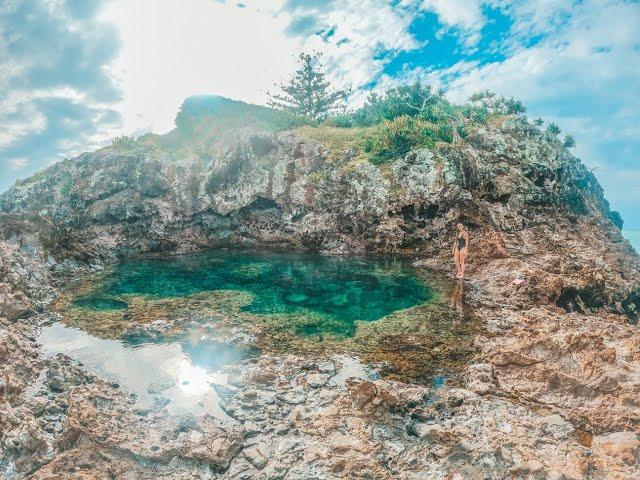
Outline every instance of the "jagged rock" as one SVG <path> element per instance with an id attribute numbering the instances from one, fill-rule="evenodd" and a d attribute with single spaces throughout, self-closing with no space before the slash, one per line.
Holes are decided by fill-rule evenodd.
<path id="1" fill-rule="evenodd" d="M 176 154 L 152 135 L 132 149 L 109 147 L 59 163 L 0 195 L 0 474 L 13 480 L 38 479 L 378 478 L 383 479 L 460 478 L 636 479 L 639 468 L 640 388 L 640 344 L 636 326 L 640 304 L 640 261 L 620 232 L 620 217 L 611 211 L 594 176 L 558 142 L 540 133 L 523 118 L 511 117 L 471 129 L 465 142 L 414 151 L 389 165 L 376 166 L 350 152 L 333 152 L 301 130 L 273 133 L 251 128 L 232 128 L 201 152 Z M 145 252 L 177 253 L 218 246 L 274 245 L 340 254 L 371 251 L 421 254 L 417 265 L 450 272 L 450 237 L 458 220 L 466 223 L 471 233 L 470 283 L 465 284 L 465 304 L 482 322 L 482 331 L 476 335 L 474 357 L 456 383 L 467 388 L 417 386 L 382 378 L 327 381 L 339 372 L 334 359 L 264 353 L 229 372 L 229 386 L 215 385 L 223 410 L 232 417 L 230 424 L 209 416 L 179 419 L 168 412 L 161 397 L 149 408 L 139 409 L 128 393 L 90 374 L 65 356 L 46 358 L 35 340 L 39 326 L 53 320 L 48 308 L 69 276 L 98 271 L 122 257 Z M 248 346 L 257 338 L 248 330 L 231 331 L 229 341 Z M 145 327 L 140 331 L 161 332 L 176 326 L 168 319 Z M 158 396 L 166 385 L 151 385 L 148 392 Z M 526 282 L 518 287 L 511 282 L 517 276 Z"/>
<path id="2" fill-rule="evenodd" d="M 246 448 L 242 451 L 244 456 L 255 468 L 260 469 L 264 468 L 268 462 L 268 460 L 264 451 L 264 447 L 258 445 L 252 447 Z"/>

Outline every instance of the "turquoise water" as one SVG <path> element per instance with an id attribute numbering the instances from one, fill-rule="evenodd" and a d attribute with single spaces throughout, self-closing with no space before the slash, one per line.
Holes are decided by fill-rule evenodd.
<path id="1" fill-rule="evenodd" d="M 308 254 L 217 251 L 168 259 L 137 259 L 120 264 L 89 294 L 75 299 L 75 305 L 96 310 L 122 310 L 127 308 L 127 295 L 143 295 L 156 298 L 179 297 L 205 291 L 226 290 L 250 292 L 254 299 L 241 310 L 255 314 L 309 314 L 310 320 L 296 326 L 296 333 L 308 335 L 329 332 L 352 336 L 355 331 L 355 322 L 359 320 L 370 321 L 377 320 L 393 312 L 427 302 L 434 296 L 432 290 L 420 280 L 405 261 L 385 258 L 339 258 Z"/>

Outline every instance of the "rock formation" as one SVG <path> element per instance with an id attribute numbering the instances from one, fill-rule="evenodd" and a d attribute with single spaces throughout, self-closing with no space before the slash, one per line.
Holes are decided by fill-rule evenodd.
<path id="1" fill-rule="evenodd" d="M 6 479 L 123 478 L 448 478 L 637 479 L 640 472 L 640 340 L 636 326 L 640 313 L 640 259 L 620 233 L 622 219 L 610 209 L 595 176 L 559 142 L 515 115 L 473 129 L 463 142 L 416 150 L 382 167 L 374 165 L 348 143 L 353 130 L 324 127 L 274 131 L 255 125 L 226 129 L 214 141 L 186 150 L 180 146 L 194 140 L 178 130 L 164 137 L 149 135 L 129 145 L 115 145 L 56 164 L 0 195 L 0 471 Z M 462 388 L 438 389 L 380 379 L 334 381 L 339 367 L 332 360 L 267 354 L 240 367 L 232 389 L 221 393 L 224 408 L 239 424 L 225 427 L 211 417 L 184 423 L 161 408 L 140 412 L 123 389 L 90 374 L 64 355 L 46 359 L 35 340 L 39 327 L 55 318 L 49 307 L 64 279 L 142 252 L 179 253 L 220 246 L 266 246 L 341 254 L 388 252 L 418 255 L 417 265 L 448 272 L 451 235 L 458 221 L 467 224 L 473 238 L 465 306 L 484 326 L 474 342 L 478 352 L 463 371 Z M 517 273 L 526 280 L 520 287 L 511 282 Z"/>

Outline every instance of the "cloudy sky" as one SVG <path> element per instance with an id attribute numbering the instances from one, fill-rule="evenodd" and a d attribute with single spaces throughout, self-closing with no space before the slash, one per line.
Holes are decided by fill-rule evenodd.
<path id="1" fill-rule="evenodd" d="M 576 154 L 593 169 L 605 188 L 613 207 L 621 211 L 628 229 L 640 230 L 640 113 L 640 2 L 625 0 L 241 0 L 0 0 L 0 191 L 56 160 L 102 145 L 116 135 L 145 131 L 164 132 L 172 128 L 176 112 L 184 97 L 196 94 L 216 94 L 264 104 L 267 92 L 294 69 L 296 54 L 303 49 L 325 52 L 324 62 L 334 81 L 354 86 L 353 106 L 359 104 L 370 89 L 384 88 L 397 82 L 420 79 L 445 88 L 452 99 L 462 100 L 475 91 L 486 88 L 524 100 L 531 114 L 554 122 L 577 139 Z"/>

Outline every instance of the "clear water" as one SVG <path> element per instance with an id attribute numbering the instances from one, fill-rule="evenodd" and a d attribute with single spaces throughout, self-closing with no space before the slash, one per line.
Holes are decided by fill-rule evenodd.
<path id="1" fill-rule="evenodd" d="M 215 341 L 191 332 L 180 337 L 160 342 L 147 342 L 134 345 L 127 341 L 97 338 L 82 330 L 66 326 L 60 322 L 43 328 L 38 338 L 45 354 L 51 356 L 62 353 L 82 363 L 84 369 L 105 379 L 118 383 L 123 390 L 134 394 L 138 408 L 166 408 L 172 415 L 187 416 L 208 414 L 230 423 L 235 421 L 220 407 L 220 399 L 216 391 L 216 386 L 228 387 L 227 376 L 224 367 L 239 363 L 245 353 L 227 344 Z M 347 378 L 356 377 L 367 378 L 372 374 L 355 358 L 343 355 L 333 357 L 339 367 L 332 381 L 343 386 Z"/>
<path id="2" fill-rule="evenodd" d="M 126 391 L 135 394 L 137 405 L 141 408 L 149 408 L 159 403 L 175 415 L 209 413 L 227 421 L 231 420 L 220 407 L 214 385 L 226 385 L 227 375 L 222 372 L 222 365 L 240 361 L 242 354 L 229 345 L 204 339 L 197 341 L 178 340 L 158 343 L 146 343 L 133 346 L 120 340 L 97 338 L 79 329 L 68 327 L 58 322 L 42 329 L 38 339 L 46 355 L 64 354 L 82 363 L 85 369 L 103 378 L 117 383 Z"/>
<path id="3" fill-rule="evenodd" d="M 415 275 L 415 271 L 405 262 L 380 258 L 335 258 L 317 255 L 218 251 L 172 258 L 137 259 L 126 262 L 82 285 L 80 296 L 70 295 L 71 303 L 62 313 L 64 322 L 44 327 L 38 339 L 47 355 L 65 354 L 82 363 L 87 370 L 121 385 L 124 390 L 134 394 L 140 408 L 166 407 L 173 414 L 210 414 L 231 422 L 220 406 L 216 386 L 227 386 L 227 369 L 242 368 L 242 359 L 254 354 L 215 340 L 219 324 L 187 309 L 179 310 L 194 300 L 188 295 L 219 290 L 225 300 L 227 291 L 251 293 L 240 309 L 248 313 L 247 318 L 275 316 L 291 337 L 312 343 L 317 341 L 313 334 L 331 332 L 338 341 L 353 341 L 357 322 L 378 320 L 396 311 L 429 302 L 433 295 L 432 290 Z M 341 366 L 332 381 L 340 386 L 348 377 L 366 375 L 365 367 L 352 355 L 331 354 Z M 156 306 L 147 313 L 143 323 L 152 326 L 159 322 L 169 329 L 152 335 L 135 320 L 141 302 L 146 305 L 148 300 Z M 116 325 L 117 336 L 95 328 L 101 322 L 108 326 Z M 154 300 L 170 299 L 158 307 Z M 171 309 L 175 315 L 162 318 Z"/>
<path id="4" fill-rule="evenodd" d="M 393 312 L 429 301 L 433 295 L 431 289 L 415 276 L 414 271 L 405 263 L 398 260 L 378 258 L 336 258 L 321 255 L 218 251 L 170 259 L 149 259 L 128 261 L 119 265 L 90 293 L 74 300 L 75 306 L 98 310 L 123 310 L 127 308 L 127 295 L 142 295 L 156 298 L 179 297 L 205 291 L 228 290 L 250 292 L 254 299 L 241 309 L 246 312 L 265 315 L 313 312 L 313 320 L 292 326 L 297 334 L 306 335 L 329 333 L 351 336 L 355 333 L 355 321 L 375 321 Z"/>

